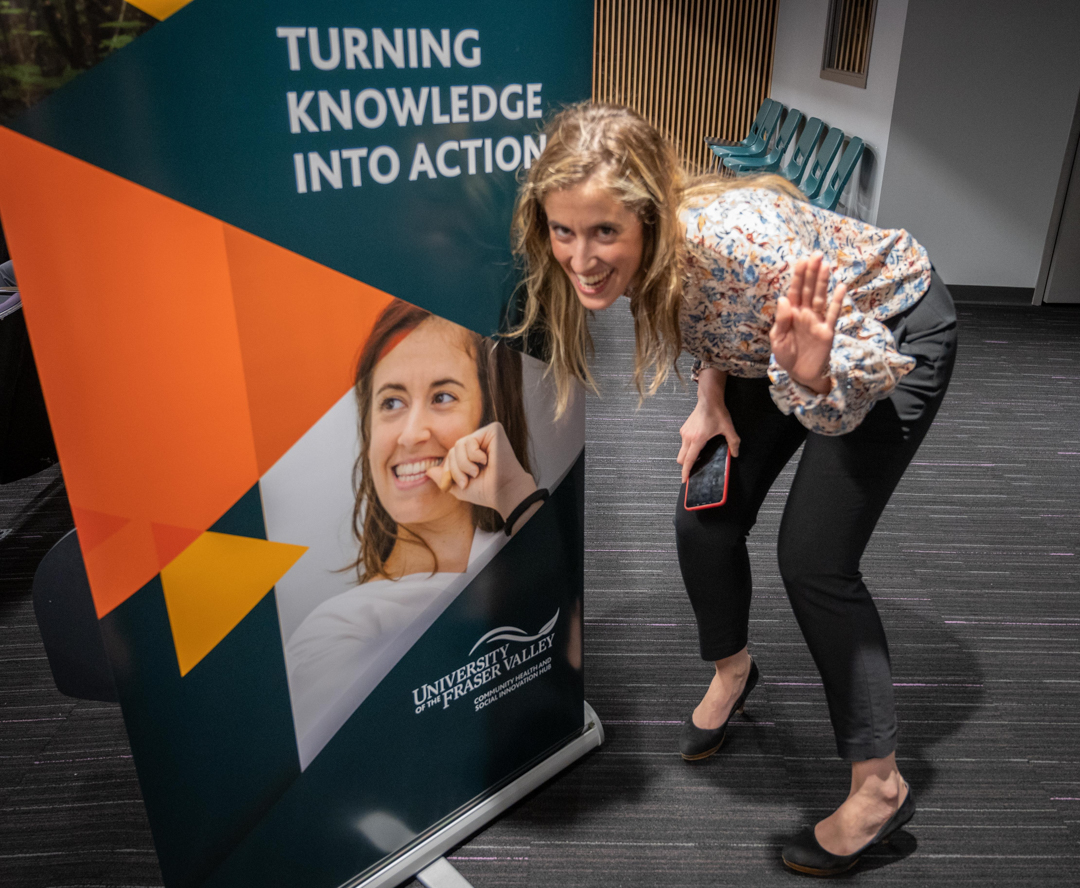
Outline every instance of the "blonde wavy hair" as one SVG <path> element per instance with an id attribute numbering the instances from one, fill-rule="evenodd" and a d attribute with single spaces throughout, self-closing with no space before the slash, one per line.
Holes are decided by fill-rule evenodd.
<path id="1" fill-rule="evenodd" d="M 654 394 L 667 377 L 681 351 L 680 313 L 687 270 L 685 232 L 678 215 L 685 206 L 705 203 L 734 188 L 764 187 L 804 200 L 798 189 L 781 176 L 769 175 L 733 179 L 689 169 L 681 163 L 673 145 L 660 131 L 630 108 L 612 104 L 585 102 L 565 107 L 546 125 L 547 146 L 533 164 L 517 196 L 512 225 L 513 250 L 522 267 L 524 300 L 520 322 L 506 334 L 513 337 L 540 335 L 556 383 L 558 416 L 568 405 L 573 378 L 596 393 L 597 386 L 588 366 L 594 347 L 587 323 L 587 313 L 567 275 L 553 255 L 544 203 L 549 194 L 596 178 L 608 192 L 641 220 L 643 228 L 643 247 L 639 271 L 627 294 L 635 328 L 634 382 L 641 398 Z"/>

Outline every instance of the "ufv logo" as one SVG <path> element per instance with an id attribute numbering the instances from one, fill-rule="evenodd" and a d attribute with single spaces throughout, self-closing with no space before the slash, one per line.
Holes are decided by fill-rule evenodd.
<path id="1" fill-rule="evenodd" d="M 485 633 L 468 652 L 471 658 L 480 646 L 501 641 L 505 643 L 489 649 L 461 667 L 439 678 L 433 683 L 425 683 L 412 691 L 416 715 L 442 702 L 442 709 L 448 708 L 452 702 L 500 679 L 506 679 L 484 697 L 485 702 L 478 700 L 475 705 L 481 708 L 489 702 L 512 692 L 551 668 L 551 655 L 542 662 L 536 659 L 552 648 L 554 639 L 553 629 L 561 612 L 557 610 L 554 616 L 533 636 L 514 626 L 502 626 Z M 529 645 L 510 653 L 511 642 Z M 522 671 L 513 674 L 526 663 L 535 660 L 533 664 Z"/>
<path id="2" fill-rule="evenodd" d="M 529 635 L 522 629 L 511 626 L 502 626 L 485 633 L 473 646 L 469 652 L 470 656 L 483 644 L 501 641 L 508 641 L 522 643 L 527 643 L 535 641 L 550 633 L 558 619 L 560 611 L 558 609 L 554 615 L 535 635 Z"/>

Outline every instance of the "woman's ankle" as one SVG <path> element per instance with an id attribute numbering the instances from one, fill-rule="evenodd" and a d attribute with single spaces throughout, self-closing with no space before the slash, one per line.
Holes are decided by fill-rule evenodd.
<path id="1" fill-rule="evenodd" d="M 852 763 L 852 778 L 849 796 L 860 794 L 896 807 L 902 802 L 904 792 L 905 782 L 895 762 L 895 753 L 883 758 Z"/>
<path id="2" fill-rule="evenodd" d="M 728 657 L 713 661 L 717 675 L 723 677 L 730 676 L 741 677 L 749 673 L 752 660 L 747 648 L 745 646 L 742 650 Z"/>

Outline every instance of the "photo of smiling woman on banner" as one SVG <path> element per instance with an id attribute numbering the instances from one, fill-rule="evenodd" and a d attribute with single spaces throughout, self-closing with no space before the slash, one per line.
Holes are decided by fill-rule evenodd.
<path id="1" fill-rule="evenodd" d="M 360 583 L 440 571 L 463 572 L 475 533 L 500 531 L 509 512 L 538 488 L 529 472 L 527 422 L 522 401 L 521 355 L 405 302 L 395 301 L 382 313 L 360 358 L 356 380 L 362 449 L 353 474 L 358 494 L 352 521 L 361 550 L 356 567 Z"/>
<path id="2" fill-rule="evenodd" d="M 353 472 L 352 532 L 358 547 L 355 561 L 348 568 L 358 584 L 316 606 L 286 641 L 286 658 L 297 725 L 316 723 L 380 659 L 399 659 L 410 643 L 399 638 L 486 552 L 518 530 L 541 505 L 547 491 L 539 489 L 530 469 L 528 422 L 523 397 L 522 356 L 511 349 L 400 300 L 393 300 L 381 314 L 359 356 L 354 388 L 359 430 L 359 453 Z"/>

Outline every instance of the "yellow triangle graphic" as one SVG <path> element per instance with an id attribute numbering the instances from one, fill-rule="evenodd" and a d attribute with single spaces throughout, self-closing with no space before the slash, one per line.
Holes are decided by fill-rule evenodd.
<path id="1" fill-rule="evenodd" d="M 306 547 L 207 531 L 200 535 L 187 549 L 161 570 L 161 579 L 181 675 L 185 675 L 207 655 L 251 610 L 306 551 Z"/>
<path id="2" fill-rule="evenodd" d="M 128 0 L 132 5 L 153 17 L 159 20 L 163 20 L 188 4 L 192 0 Z"/>

